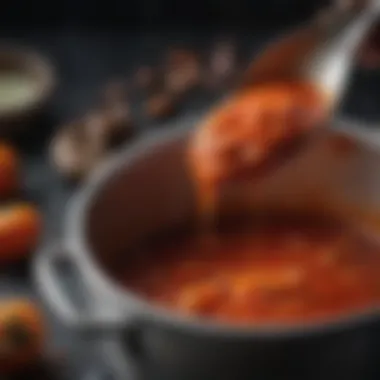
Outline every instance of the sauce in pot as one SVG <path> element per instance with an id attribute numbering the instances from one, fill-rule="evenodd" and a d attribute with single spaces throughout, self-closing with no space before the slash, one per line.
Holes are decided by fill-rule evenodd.
<path id="1" fill-rule="evenodd" d="M 231 228 L 218 229 L 213 219 L 207 234 L 200 232 L 147 250 L 136 256 L 121 278 L 125 286 L 151 301 L 183 314 L 234 324 L 283 323 L 295 323 L 321 320 L 352 313 L 380 304 L 380 247 L 350 228 L 330 219 L 309 215 L 269 215 L 265 222 L 262 217 L 260 223 L 238 224 Z M 291 154 L 296 151 L 294 143 L 306 136 L 324 124 L 328 110 L 320 92 L 306 83 L 293 82 L 262 85 L 231 97 L 197 129 L 189 147 L 190 164 L 198 189 L 201 217 L 213 217 L 216 210 L 217 191 L 223 183 L 255 176 L 259 168 L 266 167 L 277 158 L 284 159 L 282 152 L 290 147 Z"/>
<path id="2" fill-rule="evenodd" d="M 234 324 L 310 322 L 351 313 L 372 306 L 378 305 L 380 301 L 380 248 L 354 231 L 336 222 L 315 217 L 288 217 L 274 216 L 271 222 L 242 225 L 219 231 L 210 242 L 203 234 L 184 237 L 141 253 L 129 266 L 122 280 L 127 287 L 149 300 L 178 312 L 198 317 Z"/>

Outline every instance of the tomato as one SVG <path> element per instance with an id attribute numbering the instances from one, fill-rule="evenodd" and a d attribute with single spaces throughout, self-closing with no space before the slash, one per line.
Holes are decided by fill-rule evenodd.
<path id="1" fill-rule="evenodd" d="M 0 263 L 4 264 L 16 261 L 26 256 L 36 245 L 40 236 L 42 225 L 40 214 L 34 206 L 26 203 L 15 203 L 0 208 Z"/>
<path id="2" fill-rule="evenodd" d="M 44 346 L 45 338 L 45 332 L 44 319 L 38 307 L 32 302 L 26 299 L 11 299 L 0 301 L 0 372 L 12 372 L 22 370 L 25 366 L 33 363 L 41 357 Z"/>
<path id="3" fill-rule="evenodd" d="M 15 150 L 11 146 L 4 143 L 0 143 L 0 198 L 11 196 L 17 191 L 19 184 L 19 158 Z"/>

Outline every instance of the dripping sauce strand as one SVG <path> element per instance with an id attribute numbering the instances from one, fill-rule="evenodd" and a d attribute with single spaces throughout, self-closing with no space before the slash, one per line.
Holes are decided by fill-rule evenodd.
<path id="1" fill-rule="evenodd" d="M 196 188 L 201 232 L 214 240 L 216 221 L 217 223 L 221 190 L 225 184 L 246 181 L 259 180 L 260 176 L 279 167 L 287 158 L 297 153 L 314 134 L 326 124 L 328 112 L 326 97 L 317 89 L 309 83 L 298 81 L 278 82 L 260 85 L 233 95 L 222 104 L 214 109 L 198 127 L 190 143 L 190 165 Z"/>

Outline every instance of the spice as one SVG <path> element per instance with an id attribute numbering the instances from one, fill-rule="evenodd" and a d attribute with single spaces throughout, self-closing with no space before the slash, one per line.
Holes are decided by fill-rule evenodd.
<path id="1" fill-rule="evenodd" d="M 96 109 L 90 112 L 82 118 L 71 123 L 65 126 L 61 127 L 51 144 L 51 157 L 54 164 L 60 173 L 66 177 L 74 179 L 79 179 L 83 177 L 99 163 L 110 150 L 124 142 L 133 135 L 133 122 L 128 104 L 124 102 L 114 102 L 101 109 Z"/>
<path id="2" fill-rule="evenodd" d="M 207 74 L 206 80 L 207 84 L 211 87 L 219 87 L 230 83 L 236 74 L 238 63 L 237 50 L 237 46 L 232 42 L 226 41 L 222 41 L 217 44 L 214 48 L 211 54 L 209 66 L 209 71 Z"/>
<path id="3" fill-rule="evenodd" d="M 148 100 L 146 106 L 146 112 L 150 119 L 155 120 L 161 120 L 173 115 L 176 110 L 176 104 L 173 98 L 169 94 L 164 93 L 160 94 L 157 94 L 149 99 Z"/>
<path id="4" fill-rule="evenodd" d="M 95 115 L 91 115 L 83 120 L 78 120 L 68 125 L 61 127 L 51 144 L 51 151 L 52 161 L 60 173 L 66 177 L 73 179 L 78 179 L 86 175 L 98 162 L 102 158 L 105 151 L 105 122 L 103 117 Z"/>
<path id="5" fill-rule="evenodd" d="M 167 91 L 174 95 L 183 95 L 185 94 L 200 84 L 201 76 L 201 65 L 198 57 L 194 52 L 183 50 L 175 50 L 170 52 L 166 60 L 165 85 Z"/>
<path id="6" fill-rule="evenodd" d="M 103 115 L 105 122 L 104 126 L 105 130 L 107 143 L 107 147 L 110 148 L 120 145 L 133 135 L 134 132 L 133 127 L 133 122 L 129 104 L 125 102 L 115 102 L 103 110 Z"/>

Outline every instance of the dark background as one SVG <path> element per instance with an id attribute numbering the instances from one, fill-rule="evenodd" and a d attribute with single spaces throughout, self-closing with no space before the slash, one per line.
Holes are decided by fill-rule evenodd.
<path id="1" fill-rule="evenodd" d="M 328 2 L 328 0 L 270 0 L 263 1 L 255 0 L 225 0 L 221 1 L 211 0 L 180 1 L 176 0 L 126 0 L 93 1 L 87 0 L 68 0 L 60 2 L 41 0 L 32 1 L 16 0 L 2 3 L 0 18 L 2 28 L 16 26 L 22 28 L 39 27 L 52 27 L 56 28 L 67 27 L 108 27 L 126 29 L 166 28 L 185 25 L 209 28 L 219 25 L 223 27 L 234 26 L 254 28 L 258 26 L 267 26 L 274 23 L 292 23 L 310 15 L 317 9 Z"/>
<path id="2" fill-rule="evenodd" d="M 247 59 L 257 53 L 268 40 L 309 19 L 316 12 L 332 2 L 332 0 L 197 0 L 187 2 L 175 0 L 136 0 L 132 1 L 114 0 L 103 1 L 77 0 L 67 0 L 62 2 L 15 0 L 7 2 L 3 2 L 0 9 L 0 40 L 15 42 L 35 48 L 45 54 L 55 63 L 60 80 L 60 85 L 53 102 L 53 117 L 59 122 L 78 115 L 93 104 L 95 94 L 106 81 L 114 77 L 130 75 L 140 65 L 157 61 L 167 47 L 175 45 L 181 47 L 185 45 L 208 52 L 214 39 L 233 35 Z M 349 115 L 372 121 L 379 117 L 377 89 L 380 81 L 378 72 L 357 72 L 354 77 L 353 86 L 355 90 L 350 92 L 344 109 Z"/>

